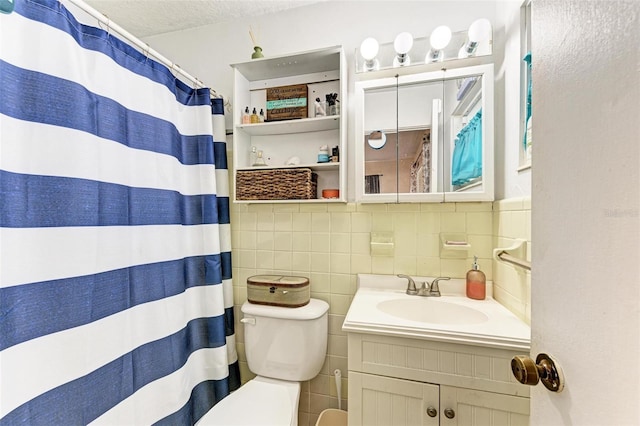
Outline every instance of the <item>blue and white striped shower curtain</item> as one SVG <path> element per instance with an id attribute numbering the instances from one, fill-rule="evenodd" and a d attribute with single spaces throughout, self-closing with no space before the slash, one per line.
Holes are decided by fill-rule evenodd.
<path id="1" fill-rule="evenodd" d="M 0 16 L 0 425 L 160 424 L 191 425 L 218 401 L 240 385 L 234 338 L 228 184 L 222 99 L 210 103 L 209 89 L 193 89 L 174 77 L 170 70 L 99 28 L 82 25 L 57 0 L 16 0 L 14 13 Z"/>

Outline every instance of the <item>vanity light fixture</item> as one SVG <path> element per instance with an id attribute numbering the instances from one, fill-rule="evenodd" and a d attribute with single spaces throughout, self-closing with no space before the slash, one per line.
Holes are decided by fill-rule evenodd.
<path id="1" fill-rule="evenodd" d="M 492 27 L 490 21 L 485 18 L 481 18 L 474 21 L 470 26 L 468 32 L 468 40 L 459 50 L 458 58 L 466 58 L 472 56 L 474 56 L 479 43 L 489 40 L 492 34 Z"/>
<path id="2" fill-rule="evenodd" d="M 375 38 L 371 37 L 365 38 L 356 50 L 355 60 L 356 64 L 356 74 L 402 67 L 409 68 L 413 66 L 428 65 L 432 64 L 432 68 L 442 62 L 453 61 L 467 58 L 471 56 L 488 56 L 492 54 L 492 24 L 487 18 L 481 18 L 474 20 L 467 29 L 453 32 L 449 26 L 445 25 L 438 26 L 425 36 L 414 38 L 410 32 L 400 32 L 393 41 L 379 44 Z M 413 49 L 413 60 L 409 56 Z M 415 57 L 420 54 L 420 58 Z"/>
<path id="3" fill-rule="evenodd" d="M 395 37 L 394 44 L 394 48 L 396 52 L 396 56 L 393 61 L 393 67 L 407 66 L 411 65 L 411 61 L 408 53 L 411 49 L 413 45 L 413 36 L 408 32 L 402 32 Z"/>
<path id="4" fill-rule="evenodd" d="M 442 61 L 443 57 L 442 51 L 449 43 L 451 41 L 452 35 L 451 29 L 447 26 L 443 25 L 438 27 L 433 30 L 430 36 L 430 43 L 431 47 L 425 59 L 425 63 L 436 62 Z"/>
<path id="5" fill-rule="evenodd" d="M 363 67 L 363 71 L 373 71 L 379 69 L 379 62 L 376 57 L 378 53 L 379 49 L 379 45 L 376 39 L 369 37 L 362 42 L 360 48 L 360 52 L 365 61 Z"/>

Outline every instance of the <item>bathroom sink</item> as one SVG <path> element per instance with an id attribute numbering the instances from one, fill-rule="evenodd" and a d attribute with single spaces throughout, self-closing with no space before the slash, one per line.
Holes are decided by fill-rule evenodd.
<path id="1" fill-rule="evenodd" d="M 416 297 L 412 299 L 394 299 L 382 301 L 377 304 L 377 308 L 381 311 L 389 315 L 407 320 L 435 324 L 449 324 L 453 325 L 470 324 L 479 324 L 488 321 L 488 316 L 484 313 L 470 307 L 431 298 Z"/>
<path id="2" fill-rule="evenodd" d="M 408 280 L 392 275 L 357 274 L 357 290 L 352 300 L 341 330 L 350 333 L 361 333 L 413 338 L 452 343 L 474 344 L 488 347 L 516 349 L 528 352 L 530 347 L 530 327 L 492 297 L 492 283 L 488 280 L 486 297 L 483 301 L 466 298 L 466 280 L 462 278 L 453 278 L 440 284 L 441 297 L 425 297 L 406 294 Z M 432 282 L 435 277 L 414 277 L 415 282 Z"/>

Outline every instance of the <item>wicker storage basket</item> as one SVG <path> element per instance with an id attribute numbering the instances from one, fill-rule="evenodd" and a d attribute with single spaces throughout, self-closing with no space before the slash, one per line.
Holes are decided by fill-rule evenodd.
<path id="1" fill-rule="evenodd" d="M 317 199 L 317 174 L 308 168 L 293 168 L 291 169 L 273 169 L 242 171 L 238 171 L 236 175 L 236 199 L 241 200 L 279 200 L 302 199 Z"/>

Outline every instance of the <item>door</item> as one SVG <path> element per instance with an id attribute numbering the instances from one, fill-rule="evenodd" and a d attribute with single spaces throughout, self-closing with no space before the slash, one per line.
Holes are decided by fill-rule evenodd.
<path id="1" fill-rule="evenodd" d="M 529 398 L 506 395 L 488 392 L 440 385 L 440 425 L 445 426 L 529 426 Z"/>
<path id="2" fill-rule="evenodd" d="M 640 3 L 633 1 L 622 2 L 569 0 L 540 0 L 533 2 L 532 51 L 534 139 L 532 181 L 532 357 L 541 352 L 553 355 L 563 368 L 566 381 L 564 390 L 556 395 L 538 384 L 531 392 L 531 425 L 640 425 L 640 145 L 640 79 L 638 73 L 640 37 L 639 25 Z"/>
<path id="3" fill-rule="evenodd" d="M 417 382 L 349 371 L 349 400 L 348 421 L 349 425 L 359 426 L 438 426 L 439 386 Z"/>

